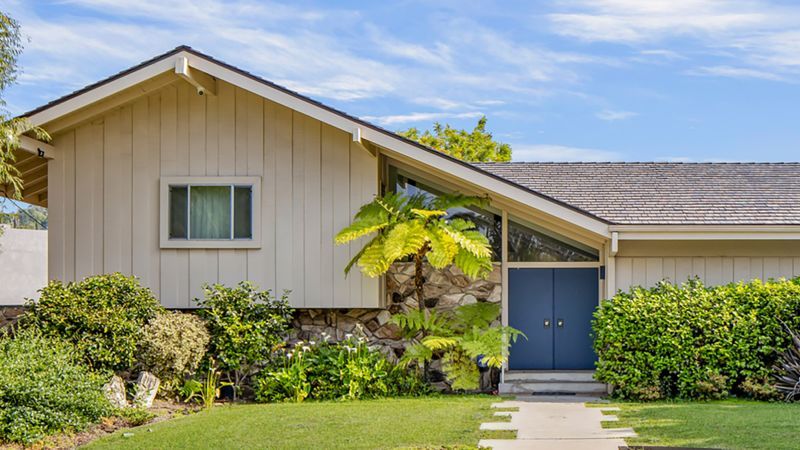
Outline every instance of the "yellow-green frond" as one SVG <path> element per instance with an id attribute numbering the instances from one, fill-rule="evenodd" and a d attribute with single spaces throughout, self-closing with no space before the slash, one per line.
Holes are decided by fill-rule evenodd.
<path id="1" fill-rule="evenodd" d="M 427 256 L 428 262 L 435 268 L 440 269 L 444 268 L 453 263 L 453 261 L 458 252 L 459 248 L 454 239 L 449 235 L 437 227 L 430 234 L 430 245 L 431 249 Z"/>
<path id="2" fill-rule="evenodd" d="M 479 257 L 466 250 L 462 246 L 455 258 L 455 264 L 464 274 L 473 279 L 484 278 L 491 272 L 492 269 L 491 256 Z"/>
<path id="3" fill-rule="evenodd" d="M 412 208 L 411 211 L 422 218 L 439 217 L 447 215 L 447 211 L 441 210 L 432 210 L 420 209 Z"/>
<path id="4" fill-rule="evenodd" d="M 388 221 L 357 220 L 350 225 L 341 230 L 335 237 L 335 243 L 341 245 L 378 231 L 379 231 L 388 225 Z"/>
<path id="5" fill-rule="evenodd" d="M 450 337 L 434 336 L 427 336 L 421 341 L 424 345 L 433 351 L 437 351 L 444 350 L 454 347 L 458 344 L 457 338 Z"/>
<path id="6" fill-rule="evenodd" d="M 383 256 L 388 260 L 392 262 L 405 256 L 415 254 L 427 244 L 429 238 L 428 233 L 423 223 L 416 220 L 395 225 L 388 233 L 384 242 L 383 251 Z"/>
<path id="7" fill-rule="evenodd" d="M 383 254 L 384 250 L 383 239 L 376 239 L 366 247 L 358 261 L 358 264 L 364 274 L 373 278 L 381 276 L 389 269 L 391 262 L 386 259 Z"/>
<path id="8" fill-rule="evenodd" d="M 475 230 L 460 231 L 444 224 L 439 228 L 446 233 L 463 249 L 479 258 L 491 258 L 491 251 L 488 243 L 488 239 L 479 232 Z"/>

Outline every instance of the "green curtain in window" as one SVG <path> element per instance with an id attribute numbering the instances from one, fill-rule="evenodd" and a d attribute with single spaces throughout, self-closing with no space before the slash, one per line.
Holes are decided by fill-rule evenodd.
<path id="1" fill-rule="evenodd" d="M 231 239 L 231 186 L 192 186 L 190 190 L 190 239 Z"/>

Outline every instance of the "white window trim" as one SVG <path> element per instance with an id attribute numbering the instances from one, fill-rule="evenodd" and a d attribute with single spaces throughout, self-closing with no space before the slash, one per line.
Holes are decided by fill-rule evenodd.
<path id="1" fill-rule="evenodd" d="M 160 248 L 173 249 L 187 248 L 204 249 L 246 249 L 261 248 L 261 177 L 255 176 L 234 176 L 230 177 L 202 176 L 187 176 L 183 177 L 162 177 L 160 181 Z M 169 189 L 170 185 L 185 185 L 228 186 L 232 185 L 245 186 L 252 186 L 252 239 L 224 239 L 216 240 L 210 239 L 194 240 L 169 238 Z"/>

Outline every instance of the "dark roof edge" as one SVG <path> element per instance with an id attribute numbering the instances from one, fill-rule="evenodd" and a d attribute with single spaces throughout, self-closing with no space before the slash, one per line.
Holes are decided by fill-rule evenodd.
<path id="1" fill-rule="evenodd" d="M 358 118 L 306 96 L 215 58 L 194 49 L 186 45 L 181 45 L 167 52 L 145 61 L 130 68 L 73 92 L 23 114 L 19 117 L 29 117 L 71 99 L 118 79 L 160 60 L 184 51 L 207 60 L 235 72 L 306 102 L 393 138 L 466 167 L 481 174 L 492 178 L 566 208 L 606 224 L 614 223 L 580 208 L 514 182 L 468 163 L 399 135 L 393 132 Z"/>

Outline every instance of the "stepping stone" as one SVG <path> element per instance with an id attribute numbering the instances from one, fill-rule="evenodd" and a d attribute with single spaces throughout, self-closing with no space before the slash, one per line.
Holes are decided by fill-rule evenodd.
<path id="1" fill-rule="evenodd" d="M 518 429 L 518 426 L 509 422 L 491 422 L 487 423 L 482 423 L 480 426 L 480 430 L 487 430 L 496 431 L 500 430 L 507 431 L 514 431 Z"/>

